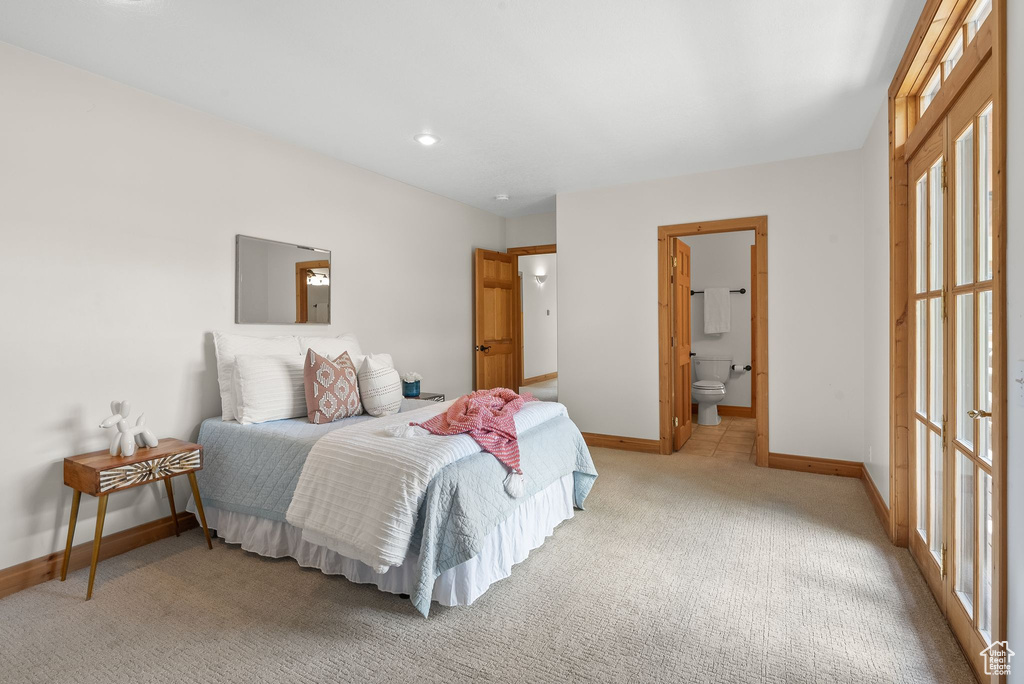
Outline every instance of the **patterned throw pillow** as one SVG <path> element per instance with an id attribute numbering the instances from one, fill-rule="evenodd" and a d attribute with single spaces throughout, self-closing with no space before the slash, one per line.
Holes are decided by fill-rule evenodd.
<path id="1" fill-rule="evenodd" d="M 309 422 L 319 424 L 328 423 L 343 418 L 361 414 L 363 410 L 359 392 L 357 371 L 347 351 L 333 361 L 309 349 L 306 355 L 303 374 L 308 418 Z"/>
<path id="2" fill-rule="evenodd" d="M 366 412 L 372 416 L 379 417 L 396 413 L 401 409 L 402 402 L 401 381 L 399 374 L 394 368 L 390 355 L 384 354 L 371 354 L 366 357 L 361 366 L 358 373 L 358 379 L 362 401 Z"/>

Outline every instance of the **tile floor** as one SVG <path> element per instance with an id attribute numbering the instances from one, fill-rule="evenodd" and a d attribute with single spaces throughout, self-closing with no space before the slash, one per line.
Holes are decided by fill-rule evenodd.
<path id="1" fill-rule="evenodd" d="M 721 423 L 716 426 L 704 426 L 696 424 L 696 418 L 694 414 L 694 424 L 692 436 L 682 448 L 680 453 L 729 458 L 734 460 L 743 459 L 754 461 L 756 453 L 755 437 L 756 433 L 756 419 L 721 416 Z"/>

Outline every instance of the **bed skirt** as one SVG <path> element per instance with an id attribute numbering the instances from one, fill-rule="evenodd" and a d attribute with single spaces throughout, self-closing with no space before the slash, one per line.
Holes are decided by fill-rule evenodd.
<path id="1" fill-rule="evenodd" d="M 525 560 L 533 549 L 538 548 L 560 523 L 573 517 L 574 477 L 570 472 L 516 508 L 512 515 L 485 537 L 482 548 L 476 556 L 444 572 L 435 581 L 431 599 L 445 606 L 470 605 L 494 583 L 509 576 L 514 565 Z M 411 594 L 418 553 L 411 550 L 402 565 L 393 567 L 384 573 L 378 573 L 365 564 L 304 540 L 299 529 L 287 523 L 245 514 L 205 507 L 207 524 L 227 543 L 240 545 L 242 549 L 271 558 L 292 557 L 303 567 L 316 568 L 329 575 L 342 575 L 354 583 L 373 584 L 383 591 L 396 594 Z M 195 514 L 194 502 L 190 499 L 185 509 Z"/>

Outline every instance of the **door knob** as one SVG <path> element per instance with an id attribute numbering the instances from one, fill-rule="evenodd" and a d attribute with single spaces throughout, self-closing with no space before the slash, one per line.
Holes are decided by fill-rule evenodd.
<path id="1" fill-rule="evenodd" d="M 967 415 L 971 418 L 976 420 L 982 418 L 990 417 L 992 414 L 987 411 L 976 409 L 967 411 Z"/>
<path id="2" fill-rule="evenodd" d="M 487 345 L 479 345 L 475 347 L 475 351 L 486 352 L 491 348 L 491 346 Z"/>

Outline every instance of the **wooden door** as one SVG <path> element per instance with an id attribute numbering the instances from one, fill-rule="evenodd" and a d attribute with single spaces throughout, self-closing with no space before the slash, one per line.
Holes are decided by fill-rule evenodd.
<path id="1" fill-rule="evenodd" d="M 915 238 L 911 275 L 914 286 L 911 339 L 914 361 L 911 365 L 911 385 L 914 389 L 911 452 L 913 479 L 910 518 L 912 532 L 909 548 L 941 607 L 945 607 L 945 568 L 946 546 L 945 522 L 946 432 L 945 408 L 946 378 L 944 359 L 948 347 L 945 322 L 946 310 L 944 254 L 946 202 L 945 182 L 947 161 L 945 154 L 945 125 L 940 125 L 920 147 L 908 164 L 911 183 L 911 201 L 908 211 Z"/>
<path id="2" fill-rule="evenodd" d="M 692 434 L 691 326 L 690 306 L 691 302 L 691 270 L 689 246 L 681 240 L 675 238 L 671 267 L 674 306 L 673 319 L 673 360 L 676 392 L 674 413 L 673 450 L 679 450 Z"/>
<path id="3" fill-rule="evenodd" d="M 910 186 L 910 224 L 916 237 L 911 254 L 912 309 L 911 383 L 914 393 L 911 444 L 912 465 L 910 550 L 977 673 L 983 671 L 981 653 L 993 640 L 997 545 L 993 495 L 998 484 L 995 466 L 999 420 L 1004 419 L 992 397 L 996 386 L 1006 382 L 994 361 L 1001 352 L 999 336 L 995 334 L 995 292 L 1001 277 L 993 229 L 993 126 L 994 66 L 987 61 L 908 162 Z"/>
<path id="4" fill-rule="evenodd" d="M 749 374 L 751 382 L 751 399 L 750 406 L 752 415 L 757 416 L 757 369 L 756 365 L 758 332 L 757 328 L 758 300 L 757 248 L 756 244 L 750 246 L 750 319 L 751 341 L 750 366 Z"/>
<path id="5" fill-rule="evenodd" d="M 994 361 L 998 343 L 994 325 L 994 292 L 997 281 L 992 205 L 994 183 L 992 134 L 993 130 L 994 65 L 990 60 L 976 73 L 970 86 L 949 110 L 946 121 L 948 177 L 945 265 L 948 355 L 946 365 L 948 436 L 946 442 L 946 467 L 949 474 L 946 493 L 947 576 L 946 581 L 947 619 L 966 651 L 980 661 L 980 652 L 992 642 L 995 541 L 993 519 L 994 456 L 998 448 L 992 432 L 1004 418 L 994 406 L 993 391 L 996 383 L 1006 383 Z"/>
<path id="6" fill-rule="evenodd" d="M 516 384 L 515 346 L 513 342 L 514 318 L 518 313 L 516 309 L 516 256 L 482 249 L 475 251 L 474 292 L 475 330 L 474 334 L 475 368 L 475 389 L 506 387 L 518 391 Z"/>

